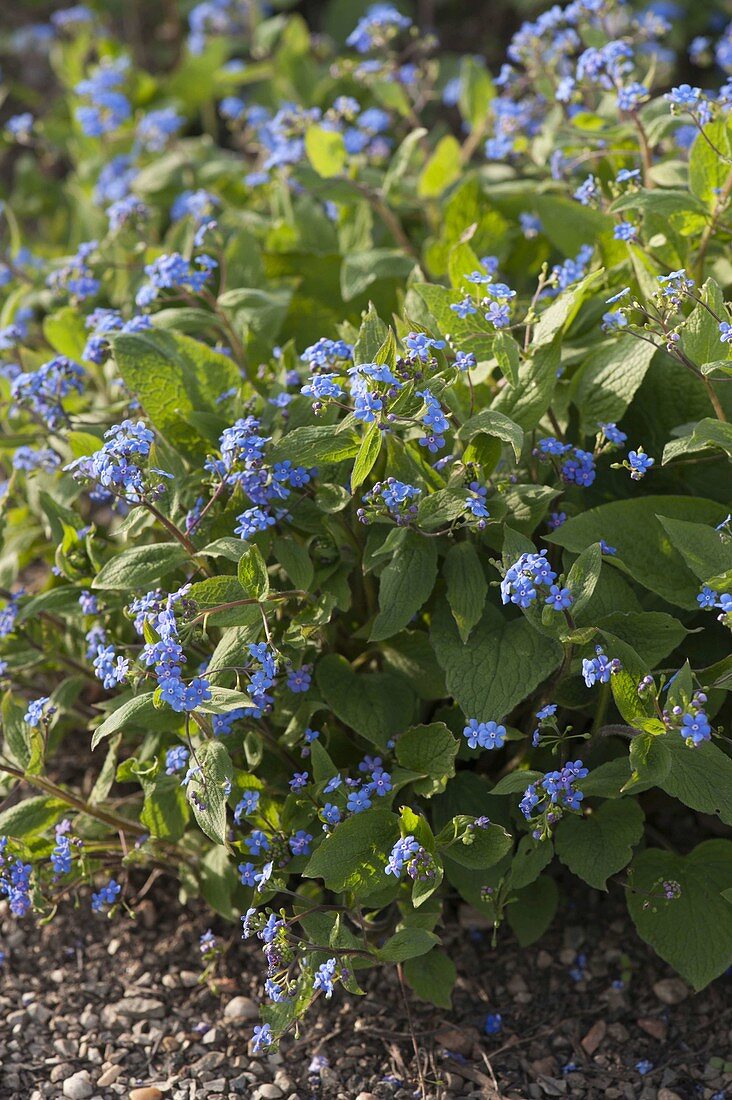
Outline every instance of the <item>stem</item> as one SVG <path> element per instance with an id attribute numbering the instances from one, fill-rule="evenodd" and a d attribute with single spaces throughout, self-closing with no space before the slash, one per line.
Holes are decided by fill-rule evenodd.
<path id="1" fill-rule="evenodd" d="M 643 182 L 646 189 L 652 189 L 654 185 L 650 175 L 653 164 L 652 157 L 652 151 L 645 128 L 636 111 L 630 114 L 638 136 L 642 162 Z"/>
<path id="2" fill-rule="evenodd" d="M 147 830 L 131 820 L 98 808 L 72 794 L 40 775 L 30 775 L 0 759 L 0 770 L 43 791 L 48 794 L 65 802 L 71 807 L 108 825 L 119 831 L 126 830 L 138 836 L 148 836 Z"/>
<path id="3" fill-rule="evenodd" d="M 732 169 L 731 169 L 719 193 L 718 199 L 710 221 L 703 231 L 699 247 L 696 263 L 695 271 L 697 282 L 701 284 L 703 280 L 705 257 L 719 218 L 727 204 L 732 190 Z"/>
<path id="4" fill-rule="evenodd" d="M 191 539 L 170 520 L 153 504 L 149 501 L 145 500 L 144 505 L 148 510 L 165 528 L 186 550 L 190 557 L 195 560 L 198 556 L 198 552 Z M 213 575 L 207 565 L 203 563 L 196 562 L 198 568 L 209 577 Z"/>

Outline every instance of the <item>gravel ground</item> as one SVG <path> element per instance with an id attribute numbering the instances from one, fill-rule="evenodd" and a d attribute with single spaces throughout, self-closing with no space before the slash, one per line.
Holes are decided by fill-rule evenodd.
<path id="1" fill-rule="evenodd" d="M 621 898 L 578 891 L 540 944 L 522 951 L 507 933 L 493 950 L 488 933 L 474 925 L 475 913 L 461 911 L 443 934 L 461 969 L 452 1011 L 437 1010 L 410 997 L 412 1033 L 395 973 L 373 973 L 367 998 L 352 998 L 338 991 L 331 1002 L 318 1001 L 298 1037 L 286 1038 L 278 1054 L 253 1058 L 248 1050 L 262 970 L 256 947 L 238 940 L 238 931 L 221 923 L 213 928 L 227 946 L 214 983 L 202 984 L 198 937 L 208 924 L 204 910 L 182 908 L 162 882 L 137 907 L 137 921 L 122 916 L 111 922 L 71 908 L 42 929 L 0 921 L 0 944 L 7 954 L 0 991 L 0 1097 L 22 1100 L 130 1097 L 134 1100 L 191 1100 L 203 1097 L 262 1100 L 407 1100 L 415 1097 L 538 1100 L 545 1097 L 669 1100 L 732 1098 L 730 978 L 723 978 L 697 996 L 629 932 Z M 487 1013 L 501 1013 L 503 1027 L 494 1035 L 484 1034 Z"/>

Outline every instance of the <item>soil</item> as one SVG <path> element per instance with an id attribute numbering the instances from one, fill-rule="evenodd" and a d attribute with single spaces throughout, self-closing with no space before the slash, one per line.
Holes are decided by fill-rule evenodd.
<path id="1" fill-rule="evenodd" d="M 285 1037 L 277 1054 L 253 1057 L 249 1045 L 262 983 L 262 958 L 255 945 L 240 941 L 238 929 L 221 922 L 212 926 L 225 949 L 213 981 L 203 982 L 199 938 L 210 920 L 199 905 L 181 906 L 163 879 L 136 905 L 137 920 L 122 916 L 110 921 L 70 907 L 42 929 L 1 918 L 0 945 L 6 954 L 0 985 L 0 1097 L 33 1100 L 50 1097 L 90 1100 L 132 1096 L 134 1100 L 192 1100 L 206 1096 L 237 1100 L 355 1100 L 471 1097 L 492 1100 L 540 1100 L 544 1097 L 668 1100 L 717 1100 L 732 1096 L 732 1016 L 727 975 L 696 995 L 630 931 L 620 892 L 604 896 L 576 888 L 542 941 L 522 950 L 507 930 L 493 949 L 489 930 L 476 926 L 476 912 L 463 909 L 442 935 L 460 970 L 451 1011 L 436 1009 L 408 994 L 408 1013 L 395 971 L 370 972 L 365 980 L 368 996 L 357 999 L 338 989 L 331 1001 L 318 1000 L 297 1036 Z M 501 1014 L 500 1031 L 485 1034 L 487 1015 Z"/>

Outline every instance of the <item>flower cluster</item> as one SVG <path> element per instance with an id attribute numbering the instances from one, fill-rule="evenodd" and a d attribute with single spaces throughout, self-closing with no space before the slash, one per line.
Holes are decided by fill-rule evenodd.
<path id="1" fill-rule="evenodd" d="M 582 791 L 576 786 L 577 782 L 588 775 L 588 769 L 578 760 L 563 765 L 561 769 L 547 772 L 542 779 L 528 786 L 520 803 L 520 809 L 524 817 L 532 824 L 532 836 L 538 840 L 546 839 L 566 811 L 579 812 L 584 795 Z"/>

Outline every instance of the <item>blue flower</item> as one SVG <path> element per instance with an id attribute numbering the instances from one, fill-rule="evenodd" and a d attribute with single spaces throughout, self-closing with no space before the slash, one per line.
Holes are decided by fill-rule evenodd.
<path id="1" fill-rule="evenodd" d="M 237 804 L 234 810 L 234 820 L 238 825 L 241 821 L 242 817 L 253 815 L 258 809 L 260 798 L 260 791 L 252 789 L 248 789 L 243 792 L 240 800 Z"/>
<path id="2" fill-rule="evenodd" d="M 637 239 L 638 231 L 637 226 L 630 222 L 626 221 L 622 221 L 615 226 L 613 233 L 614 239 L 627 242 L 632 242 Z"/>
<path id="3" fill-rule="evenodd" d="M 699 594 L 696 598 L 700 608 L 705 609 L 714 608 L 719 597 L 718 593 L 708 586 L 703 586 Z"/>
<path id="4" fill-rule="evenodd" d="M 670 93 L 666 93 L 665 97 L 672 105 L 684 108 L 692 108 L 698 105 L 703 93 L 699 87 L 692 87 L 687 83 L 683 83 L 673 88 Z"/>
<path id="5" fill-rule="evenodd" d="M 287 841 L 293 856 L 310 855 L 310 846 L 313 840 L 313 836 L 300 828 Z"/>
<path id="6" fill-rule="evenodd" d="M 554 610 L 559 611 L 565 610 L 572 606 L 573 600 L 572 594 L 568 588 L 553 584 L 550 589 L 550 593 L 545 600 L 546 605 L 551 606 Z"/>
<path id="7" fill-rule="evenodd" d="M 596 646 L 596 657 L 582 660 L 582 674 L 587 687 L 591 687 L 597 683 L 605 683 L 609 682 L 611 675 L 620 670 L 620 662 L 617 658 L 611 659 L 607 657 L 600 646 Z"/>
<path id="8" fill-rule="evenodd" d="M 628 463 L 631 471 L 630 475 L 632 480 L 638 480 L 642 479 L 655 463 L 654 459 L 643 452 L 642 447 L 637 450 L 628 452 Z"/>
<path id="9" fill-rule="evenodd" d="M 502 1029 L 503 1023 L 501 1014 L 497 1013 L 492 1014 L 488 1014 L 484 1026 L 484 1033 L 487 1035 L 494 1035 L 499 1033 Z"/>
<path id="10" fill-rule="evenodd" d="M 166 774 L 171 775 L 183 770 L 187 765 L 190 753 L 186 746 L 178 745 L 168 750 L 166 754 Z"/>
<path id="11" fill-rule="evenodd" d="M 254 1027 L 252 1048 L 254 1054 L 259 1053 L 262 1049 L 271 1045 L 273 1041 L 271 1029 L 269 1024 L 265 1023 Z"/>
<path id="12" fill-rule="evenodd" d="M 336 971 L 337 963 L 336 958 L 331 958 L 319 966 L 315 974 L 313 985 L 314 992 L 323 991 L 327 1000 L 331 998 L 334 989 L 333 980 Z"/>
<path id="13" fill-rule="evenodd" d="M 598 426 L 605 437 L 608 441 L 614 444 L 619 445 L 627 441 L 627 435 L 619 429 L 615 423 L 600 423 Z"/>
<path id="14" fill-rule="evenodd" d="M 49 706 L 50 702 L 50 697 L 42 697 L 30 702 L 24 716 L 24 722 L 32 728 L 40 727 L 54 713 L 55 708 Z"/>
<path id="15" fill-rule="evenodd" d="M 493 721 L 484 722 L 472 717 L 462 731 L 471 749 L 479 747 L 490 750 L 502 748 L 505 742 L 506 732 L 506 727 Z"/>
<path id="16" fill-rule="evenodd" d="M 102 911 L 106 906 L 110 906 L 114 904 L 121 890 L 121 886 L 112 877 L 108 883 L 97 892 L 92 894 L 91 903 L 91 907 L 93 911 L 98 912 Z"/>
<path id="17" fill-rule="evenodd" d="M 371 808 L 372 803 L 369 795 L 370 793 L 368 789 L 356 789 L 349 792 L 347 799 L 347 810 L 352 813 L 357 814 Z"/>
<path id="18" fill-rule="evenodd" d="M 238 869 L 240 876 L 240 880 L 242 884 L 248 887 L 254 888 L 257 883 L 257 875 L 255 865 L 249 862 L 239 864 Z"/>
<path id="19" fill-rule="evenodd" d="M 703 710 L 698 710 L 693 714 L 688 712 L 683 715 L 681 727 L 679 731 L 682 737 L 686 739 L 687 743 L 696 747 L 704 741 L 711 739 L 711 727 L 706 714 Z"/>

